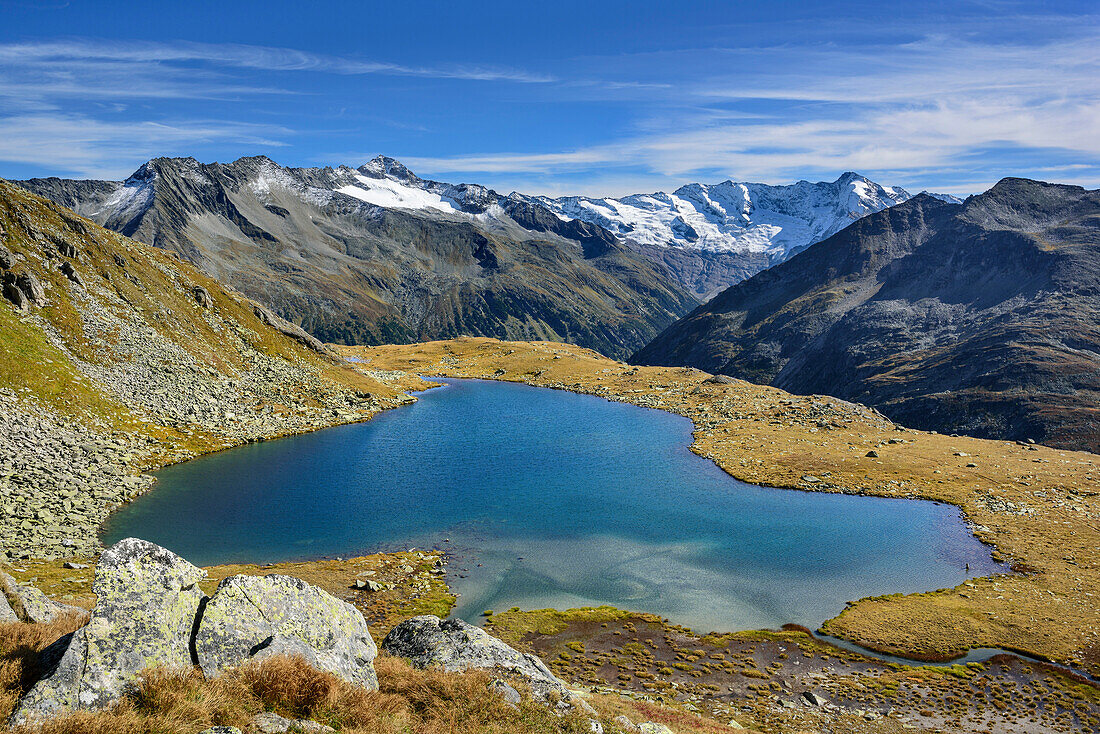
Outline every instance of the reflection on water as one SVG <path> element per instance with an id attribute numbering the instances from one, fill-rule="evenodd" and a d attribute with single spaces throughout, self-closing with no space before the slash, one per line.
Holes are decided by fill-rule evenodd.
<path id="1" fill-rule="evenodd" d="M 730 630 L 779 626 L 790 621 L 812 627 L 842 610 L 845 601 L 871 595 L 952 587 L 966 577 L 999 570 L 986 548 L 966 531 L 955 508 L 934 503 L 766 489 L 740 483 L 689 450 L 692 426 L 686 418 L 587 396 L 506 383 L 460 380 L 423 394 L 415 405 L 390 411 L 366 423 L 242 447 L 162 470 L 158 489 L 118 513 L 105 528 L 105 543 L 133 535 L 155 541 L 202 565 L 233 561 L 263 562 L 326 555 L 348 555 L 395 547 L 441 547 L 453 553 L 449 582 L 461 595 L 458 614 L 473 621 L 484 609 L 559 607 L 606 604 L 656 613 L 700 630 Z"/>

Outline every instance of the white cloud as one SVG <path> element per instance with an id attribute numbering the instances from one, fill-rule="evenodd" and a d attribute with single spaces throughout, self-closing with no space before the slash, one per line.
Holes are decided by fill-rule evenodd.
<path id="1" fill-rule="evenodd" d="M 264 150 L 282 145 L 278 139 L 291 132 L 275 126 L 253 125 L 221 120 L 202 120 L 172 125 L 142 122 L 128 123 L 108 123 L 77 115 L 53 114 L 15 115 L 0 119 L 0 159 L 11 162 L 49 165 L 68 175 L 114 179 L 125 177 L 146 160 L 159 155 L 178 154 L 195 145 L 223 141 L 230 141 Z"/>
<path id="2" fill-rule="evenodd" d="M 981 170 L 975 159 L 987 150 L 1048 151 L 1053 158 L 1076 157 L 1084 168 L 1100 173 L 1100 32 L 1087 20 L 1078 22 L 1071 35 L 1041 44 L 982 43 L 941 35 L 891 47 L 788 46 L 714 51 L 724 57 L 729 74 L 694 75 L 672 95 L 663 95 L 659 111 L 635 124 L 636 131 L 612 142 L 560 152 L 506 152 L 413 160 L 428 173 L 511 174 L 510 179 L 555 173 L 581 181 L 571 174 L 597 168 L 604 181 L 618 168 L 623 183 L 638 181 L 640 171 L 649 172 L 653 181 L 690 180 L 702 172 L 720 171 L 734 178 L 778 183 L 809 175 L 833 176 L 844 170 L 891 172 L 900 184 L 922 187 L 937 170 L 983 182 L 1014 171 Z M 1076 180 L 1090 181 L 1083 171 Z"/>

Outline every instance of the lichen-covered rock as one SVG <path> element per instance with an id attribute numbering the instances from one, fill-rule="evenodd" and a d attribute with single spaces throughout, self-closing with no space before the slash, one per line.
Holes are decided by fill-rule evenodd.
<path id="1" fill-rule="evenodd" d="M 201 285 L 194 285 L 192 289 L 192 294 L 197 304 L 204 309 L 208 309 L 213 307 L 213 299 L 209 291 Z"/>
<path id="2" fill-rule="evenodd" d="M 284 734 L 298 732 L 307 733 L 327 734 L 335 731 L 332 727 L 307 719 L 290 719 L 279 715 L 273 712 L 264 712 L 255 716 L 252 720 L 252 727 L 261 734 Z"/>
<path id="3" fill-rule="evenodd" d="M 300 655 L 316 669 L 332 673 L 349 682 L 373 689 L 378 687 L 373 664 L 377 650 L 362 614 L 354 607 L 298 579 L 282 575 L 270 575 L 265 577 L 235 576 L 224 579 L 204 608 L 195 639 L 196 660 L 208 678 L 247 660 L 279 655 Z"/>
<path id="4" fill-rule="evenodd" d="M 636 730 L 643 734 L 675 734 L 667 725 L 655 722 L 643 722 L 636 725 Z"/>
<path id="5" fill-rule="evenodd" d="M 0 621 L 8 619 L 2 607 L 7 606 L 16 618 L 8 621 L 21 621 L 29 623 L 48 623 L 65 614 L 82 614 L 86 611 L 77 607 L 54 602 L 34 586 L 21 584 L 10 575 L 0 572 L 0 589 L 13 603 L 9 605 L 6 598 L 4 604 L 0 605 Z"/>
<path id="6" fill-rule="evenodd" d="M 22 700 L 12 718 L 13 724 L 75 708 L 101 708 L 119 699 L 141 670 L 151 667 L 181 668 L 192 665 L 190 642 L 193 625 L 203 595 L 196 585 L 206 573 L 167 550 L 146 541 L 129 538 L 119 542 L 103 553 L 96 567 L 93 589 L 97 602 L 87 626 L 73 633 L 53 670 L 35 685 Z"/>
<path id="7" fill-rule="evenodd" d="M 518 651 L 479 628 L 457 619 L 441 620 L 432 614 L 409 619 L 394 627 L 383 641 L 383 649 L 391 655 L 408 658 L 416 668 L 437 667 L 449 672 L 456 672 L 474 669 L 485 669 L 525 680 L 536 697 L 543 698 L 555 693 L 563 701 L 570 702 L 576 698 L 539 658 Z"/>
<path id="8" fill-rule="evenodd" d="M 6 597 L 3 593 L 0 593 L 0 623 L 7 623 L 20 621 L 14 610 Z"/>

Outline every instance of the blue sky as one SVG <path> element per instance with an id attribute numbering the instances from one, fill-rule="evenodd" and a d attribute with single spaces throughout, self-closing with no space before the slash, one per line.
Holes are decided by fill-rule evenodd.
<path id="1" fill-rule="evenodd" d="M 424 177 L 484 183 L 505 192 L 619 194 L 673 188 L 688 181 L 831 179 L 853 169 L 883 183 L 962 194 L 982 191 L 1003 176 L 1018 175 L 1097 187 L 1100 183 L 1100 11 L 1094 2 L 614 2 L 240 2 L 0 1 L 0 177 L 53 176 L 122 178 L 153 155 L 190 155 L 207 162 L 263 153 L 286 165 L 359 164 L 381 152 L 399 158 Z"/>

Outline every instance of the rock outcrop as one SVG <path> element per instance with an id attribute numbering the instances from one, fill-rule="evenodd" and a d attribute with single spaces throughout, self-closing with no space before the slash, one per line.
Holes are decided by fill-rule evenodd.
<path id="1" fill-rule="evenodd" d="M 587 710 L 587 705 L 568 690 L 563 682 L 537 657 L 518 651 L 479 628 L 457 619 L 441 620 L 433 614 L 411 618 L 394 627 L 383 641 L 383 650 L 394 656 L 408 658 L 416 668 L 438 667 L 447 672 L 460 672 L 475 669 L 487 670 L 508 678 L 519 679 L 526 683 L 537 698 L 545 700 L 556 697 L 569 709 L 575 705 Z"/>
<path id="2" fill-rule="evenodd" d="M 21 701 L 13 716 L 14 723 L 77 708 L 101 708 L 119 699 L 143 669 L 154 667 L 180 668 L 192 665 L 190 637 L 203 595 L 196 585 L 206 573 L 167 550 L 146 541 L 130 538 L 118 542 L 105 552 L 97 565 L 93 588 L 97 601 L 88 625 L 72 634 L 54 670 L 36 684 Z"/>
<path id="3" fill-rule="evenodd" d="M 73 613 L 83 614 L 85 610 L 69 605 L 54 602 L 34 586 L 20 584 L 10 575 L 0 572 L 0 621 L 19 621 L 31 623 L 48 623 L 65 614 Z"/>
<path id="4" fill-rule="evenodd" d="M 98 600 L 87 625 L 50 646 L 41 656 L 48 673 L 22 698 L 9 723 L 17 725 L 75 709 L 100 709 L 117 701 L 132 687 L 140 671 L 155 667 L 180 669 L 199 664 L 208 677 L 246 661 L 279 654 L 300 655 L 315 667 L 365 687 L 378 688 L 373 665 L 376 649 L 363 617 L 355 608 L 295 578 L 275 575 L 262 578 L 237 576 L 222 581 L 213 597 L 205 597 L 197 585 L 206 573 L 166 549 L 143 540 L 128 538 L 107 549 L 97 564 L 93 590 Z"/>
<path id="5" fill-rule="evenodd" d="M 349 682 L 373 689 L 377 689 L 377 680 L 373 666 L 377 651 L 362 614 L 351 605 L 298 579 L 282 575 L 270 575 L 265 577 L 235 576 L 224 579 L 204 608 L 195 639 L 197 661 L 206 676 L 211 677 L 250 658 L 260 659 L 276 655 L 300 655 L 316 669 L 329 672 Z"/>

